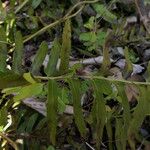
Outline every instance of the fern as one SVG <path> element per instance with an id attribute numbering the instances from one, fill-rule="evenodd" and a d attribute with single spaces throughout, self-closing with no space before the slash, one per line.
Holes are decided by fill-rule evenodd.
<path id="1" fill-rule="evenodd" d="M 60 66 L 60 73 L 63 74 L 67 73 L 69 66 L 69 58 L 71 50 L 71 24 L 69 18 L 67 21 L 66 19 L 65 25 L 63 31 L 62 40 L 62 44 L 60 57 L 61 61 Z"/>
<path id="2" fill-rule="evenodd" d="M 45 70 L 45 74 L 46 72 L 47 76 L 51 76 L 55 75 L 57 71 L 56 67 L 57 67 L 58 60 L 60 53 L 60 49 L 61 47 L 59 42 L 58 39 L 55 39 L 53 43 L 53 46 L 51 50 L 51 55 L 50 53 L 48 64 Z"/>
<path id="3" fill-rule="evenodd" d="M 132 62 L 130 60 L 129 55 L 129 51 L 127 47 L 125 47 L 125 56 L 126 62 L 124 74 L 125 78 L 126 78 L 131 75 L 131 74 L 133 70 Z"/>
<path id="4" fill-rule="evenodd" d="M 23 53 L 23 41 L 22 36 L 20 31 L 18 31 L 17 33 L 16 31 L 15 40 L 15 48 L 13 56 L 13 62 L 12 69 L 15 73 L 20 74 L 22 71 L 22 67 Z"/>
<path id="5" fill-rule="evenodd" d="M 48 89 L 47 104 L 47 114 L 48 124 L 50 131 L 50 140 L 53 145 L 57 144 L 56 143 L 56 136 L 57 120 L 57 112 L 58 96 L 58 88 L 56 82 L 53 80 L 49 80 L 48 83 Z"/>
<path id="6" fill-rule="evenodd" d="M 120 133 L 118 134 L 120 134 L 118 139 L 120 139 L 120 146 L 122 150 L 126 150 L 127 134 L 127 132 L 131 118 L 130 109 L 127 97 L 125 91 L 125 85 L 123 84 L 119 84 L 119 83 L 117 84 L 118 94 L 121 99 L 121 103 L 123 108 L 123 112 L 122 119 L 117 119 L 116 117 L 116 123 L 118 127 L 119 125 L 118 129 L 116 126 L 116 131 Z M 115 144 L 118 145 L 118 144 L 119 143 Z"/>
<path id="7" fill-rule="evenodd" d="M 0 43 L 0 71 L 5 72 L 6 70 L 6 66 L 7 66 L 6 62 L 7 56 L 7 45 L 4 43 Z M 6 36 L 5 30 L 4 29 L 1 25 L 0 27 L 0 41 L 6 42 L 7 41 Z"/>
<path id="8" fill-rule="evenodd" d="M 149 96 L 149 87 L 141 86 L 139 87 L 140 91 L 140 95 L 138 101 L 138 105 L 136 107 L 135 111 L 133 113 L 133 117 L 130 123 L 130 126 L 128 132 L 128 137 L 129 143 L 132 149 L 135 150 L 135 139 L 138 139 L 139 141 L 139 130 L 141 126 L 146 115 L 149 114 L 150 101 Z"/>
<path id="9" fill-rule="evenodd" d="M 81 106 L 81 88 L 80 90 L 81 85 L 79 80 L 69 80 L 69 85 L 71 90 L 73 102 L 74 110 L 74 114 L 75 122 L 82 136 L 85 137 L 86 133 L 86 128 L 84 120 L 82 111 Z"/>
<path id="10" fill-rule="evenodd" d="M 109 51 L 110 43 L 112 37 L 112 33 L 109 31 L 108 30 L 107 35 L 105 41 L 105 43 L 103 47 L 103 60 L 102 67 L 100 69 L 101 73 L 100 71 L 100 74 L 105 75 L 109 74 L 108 73 L 108 69 L 109 70 L 111 64 L 110 59 Z"/>
<path id="11" fill-rule="evenodd" d="M 92 81 L 93 86 L 94 90 L 94 102 L 92 110 L 92 116 L 94 120 L 94 124 L 96 131 L 96 139 L 97 149 L 100 149 L 100 147 L 102 140 L 104 125 L 105 127 L 107 112 L 106 114 L 105 101 L 103 95 L 103 93 L 101 89 L 102 89 L 104 85 L 102 84 L 105 83 L 101 80 L 96 80 L 96 79 Z"/>
<path id="12" fill-rule="evenodd" d="M 32 71 L 31 69 L 32 74 L 36 74 L 39 70 L 40 66 L 41 67 L 44 60 L 48 51 L 48 46 L 46 42 L 44 40 L 41 44 L 39 49 L 34 59 L 32 66 Z"/>

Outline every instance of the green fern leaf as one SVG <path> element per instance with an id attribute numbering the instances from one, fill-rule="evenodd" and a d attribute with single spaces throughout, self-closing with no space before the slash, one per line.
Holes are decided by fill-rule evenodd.
<path id="1" fill-rule="evenodd" d="M 81 91 L 82 93 L 81 88 L 81 84 L 79 80 L 71 80 L 70 78 L 69 83 L 69 85 L 71 90 L 72 96 L 73 101 L 74 113 L 75 122 L 77 126 L 79 131 L 83 137 L 85 137 L 86 131 L 86 126 L 84 121 L 83 114 L 81 106 L 81 100 L 80 102 L 81 98 Z"/>
<path id="2" fill-rule="evenodd" d="M 12 69 L 15 73 L 20 74 L 22 71 L 22 67 L 23 53 L 23 41 L 22 36 L 20 31 L 18 31 L 17 33 L 16 31 L 15 40 L 15 48 L 13 56 L 13 62 Z"/>
<path id="3" fill-rule="evenodd" d="M 111 119 L 108 119 L 107 122 L 106 127 L 108 138 L 109 141 L 112 141 L 113 139 L 113 135 L 111 123 Z M 108 143 L 109 149 L 109 150 L 113 150 L 113 146 L 112 142 L 110 142 Z"/>
<path id="4" fill-rule="evenodd" d="M 70 20 L 66 20 L 65 25 L 63 30 L 62 41 L 62 45 L 60 57 L 61 61 L 60 66 L 60 73 L 63 74 L 67 73 L 69 66 L 69 58 L 71 50 L 71 25 Z"/>
<path id="5" fill-rule="evenodd" d="M 133 70 L 132 62 L 131 62 L 129 54 L 129 50 L 126 46 L 125 51 L 125 56 L 126 62 L 124 74 L 125 78 L 129 77 L 131 74 Z"/>
<path id="6" fill-rule="evenodd" d="M 92 110 L 92 116 L 95 121 L 94 122 L 96 123 L 94 123 L 96 127 L 96 137 L 97 149 L 99 149 L 101 144 L 103 132 L 104 126 L 106 122 L 107 113 L 106 110 L 105 105 L 105 101 L 103 95 L 103 91 L 100 89 L 103 89 L 104 84 L 102 83 L 105 83 L 101 80 L 94 79 L 92 82 L 94 90 L 94 102 Z"/>
<path id="7" fill-rule="evenodd" d="M 126 142 L 126 138 L 124 139 L 123 139 L 124 137 L 125 134 L 126 136 L 127 130 L 124 130 L 124 122 L 122 118 L 116 118 L 115 127 L 115 137 L 117 150 L 125 150 L 124 147 L 125 146 L 121 144 L 125 141 L 122 141 L 125 140 Z"/>
<path id="8" fill-rule="evenodd" d="M 52 80 L 49 80 L 48 83 L 48 89 L 47 104 L 47 114 L 48 124 L 50 131 L 50 139 L 52 144 L 55 145 L 56 141 L 56 136 L 57 120 L 57 113 L 58 97 L 58 89 L 56 81 Z"/>
<path id="9" fill-rule="evenodd" d="M 7 70 L 9 71 L 1 72 L 0 73 L 0 89 L 8 88 L 13 87 L 21 86 L 29 84 L 29 82 L 28 82 L 20 75 L 14 73 L 14 72 Z"/>
<path id="10" fill-rule="evenodd" d="M 0 43 L 0 71 L 5 72 L 6 70 L 6 66 L 7 52 L 7 45 L 4 43 Z M 6 35 L 4 28 L 0 26 L 0 41 L 2 41 L 7 42 Z"/>
<path id="11" fill-rule="evenodd" d="M 32 66 L 32 71 L 31 69 L 32 74 L 36 74 L 41 66 L 42 66 L 42 64 L 45 58 L 48 51 L 48 46 L 46 42 L 44 40 L 41 44 L 39 49 L 34 59 Z"/>
<path id="12" fill-rule="evenodd" d="M 21 88 L 18 92 L 16 96 L 14 96 L 14 101 L 16 102 L 22 100 L 26 98 L 30 98 L 30 97 L 38 95 L 42 93 L 43 89 L 43 84 L 41 83 L 35 83 L 27 86 L 21 87 Z"/>
<path id="13" fill-rule="evenodd" d="M 128 132 L 128 136 L 130 147 L 134 150 L 135 148 L 135 144 L 134 140 L 137 138 L 139 141 L 139 137 L 140 139 L 138 132 L 139 134 L 139 130 L 141 126 L 146 115 L 149 113 L 150 103 L 149 93 L 150 91 L 149 87 L 141 86 L 139 86 L 140 91 L 140 95 L 138 101 L 138 103 L 135 110 L 133 114 L 133 119 L 131 121 L 130 126 Z"/>
<path id="14" fill-rule="evenodd" d="M 127 132 L 129 125 L 131 119 L 130 108 L 127 96 L 125 92 L 125 85 L 120 83 L 117 84 L 118 94 L 122 101 L 122 104 L 121 102 L 123 109 L 123 117 L 120 121 L 119 119 L 117 120 L 116 118 L 116 123 L 119 127 L 118 128 L 119 131 L 121 128 L 121 132 L 118 134 L 120 134 L 119 139 L 120 137 L 120 145 L 122 150 L 126 150 L 127 136 Z M 117 132 L 119 132 L 118 130 Z"/>
<path id="15" fill-rule="evenodd" d="M 57 67 L 58 60 L 60 53 L 60 51 L 61 47 L 59 42 L 58 39 L 55 39 L 53 43 L 53 46 L 51 50 L 51 55 L 50 55 L 48 64 L 45 70 L 45 74 L 46 72 L 47 76 L 51 76 L 55 75 L 57 70 L 56 69 L 56 65 Z"/>

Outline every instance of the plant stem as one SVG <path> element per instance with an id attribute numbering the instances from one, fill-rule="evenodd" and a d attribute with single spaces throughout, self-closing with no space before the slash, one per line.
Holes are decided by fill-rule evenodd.
<path id="1" fill-rule="evenodd" d="M 114 83 L 118 83 L 116 82 L 121 83 L 130 84 L 139 85 L 150 86 L 150 82 L 140 82 L 132 81 L 124 80 L 116 79 L 108 78 L 100 76 L 73 76 L 75 77 L 68 76 L 64 76 L 50 77 L 36 76 L 34 76 L 35 79 L 48 80 L 61 80 L 73 78 L 75 79 L 78 78 L 90 79 L 91 80 L 95 79 L 99 79 L 107 81 Z"/>
<path id="2" fill-rule="evenodd" d="M 19 150 L 19 149 L 16 143 L 9 138 L 4 134 L 1 132 L 0 131 L 0 135 L 3 139 L 7 140 L 7 141 L 15 150 Z"/>
<path id="3" fill-rule="evenodd" d="M 29 1 L 30 0 L 26 0 L 20 5 L 19 5 L 15 11 L 15 14 L 19 12 Z"/>
<path id="4" fill-rule="evenodd" d="M 39 35 L 43 33 L 47 30 L 65 21 L 66 20 L 71 18 L 75 16 L 82 10 L 84 6 L 82 6 L 83 5 L 88 4 L 95 3 L 101 0 L 94 0 L 92 1 L 87 1 L 79 2 L 73 6 L 70 10 L 65 16 L 54 22 L 46 26 L 39 30 L 35 33 L 28 37 L 22 42 L 25 43 L 30 40 Z M 79 9 L 79 10 L 74 13 L 71 15 L 71 14 L 75 9 L 76 7 L 80 6 L 81 4 L 81 6 Z"/>

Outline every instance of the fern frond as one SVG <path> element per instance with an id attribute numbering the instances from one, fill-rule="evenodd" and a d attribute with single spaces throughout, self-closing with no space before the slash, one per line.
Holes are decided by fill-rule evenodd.
<path id="1" fill-rule="evenodd" d="M 65 25 L 63 31 L 62 40 L 62 44 L 60 58 L 61 60 L 60 67 L 59 69 L 61 74 L 63 74 L 67 73 L 69 66 L 69 58 L 71 50 L 71 24 L 69 18 L 67 21 L 66 19 Z"/>

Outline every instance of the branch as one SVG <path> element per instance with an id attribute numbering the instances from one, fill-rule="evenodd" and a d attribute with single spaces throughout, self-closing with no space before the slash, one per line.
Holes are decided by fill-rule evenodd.
<path id="1" fill-rule="evenodd" d="M 43 33 L 49 29 L 52 28 L 57 25 L 63 22 L 68 19 L 70 19 L 77 15 L 84 7 L 84 6 L 82 5 L 95 3 L 101 0 L 95 0 L 91 1 L 87 1 L 79 2 L 71 8 L 69 12 L 63 17 L 56 21 L 44 27 L 38 31 L 27 38 L 22 42 L 25 43 L 30 40 L 39 35 Z M 78 11 L 74 13 L 71 15 L 71 14 L 75 9 L 76 7 L 80 6 L 81 4 L 81 6 Z"/>
<path id="2" fill-rule="evenodd" d="M 100 76 L 93 76 L 95 75 L 91 76 L 86 75 L 88 76 L 74 76 L 74 77 L 67 75 L 63 75 L 65 76 L 50 77 L 36 76 L 34 76 L 35 79 L 48 80 L 61 80 L 73 78 L 74 79 L 80 78 L 93 80 L 94 79 L 99 79 L 107 81 L 114 83 L 118 83 L 131 84 L 137 85 L 150 86 L 150 82 L 140 82 L 132 81 L 124 80 L 116 79 L 108 78 Z"/>
<path id="3" fill-rule="evenodd" d="M 0 131 L 0 136 L 8 142 L 15 150 L 19 150 L 19 149 L 16 143 L 9 138 L 4 134 L 1 132 Z"/>

